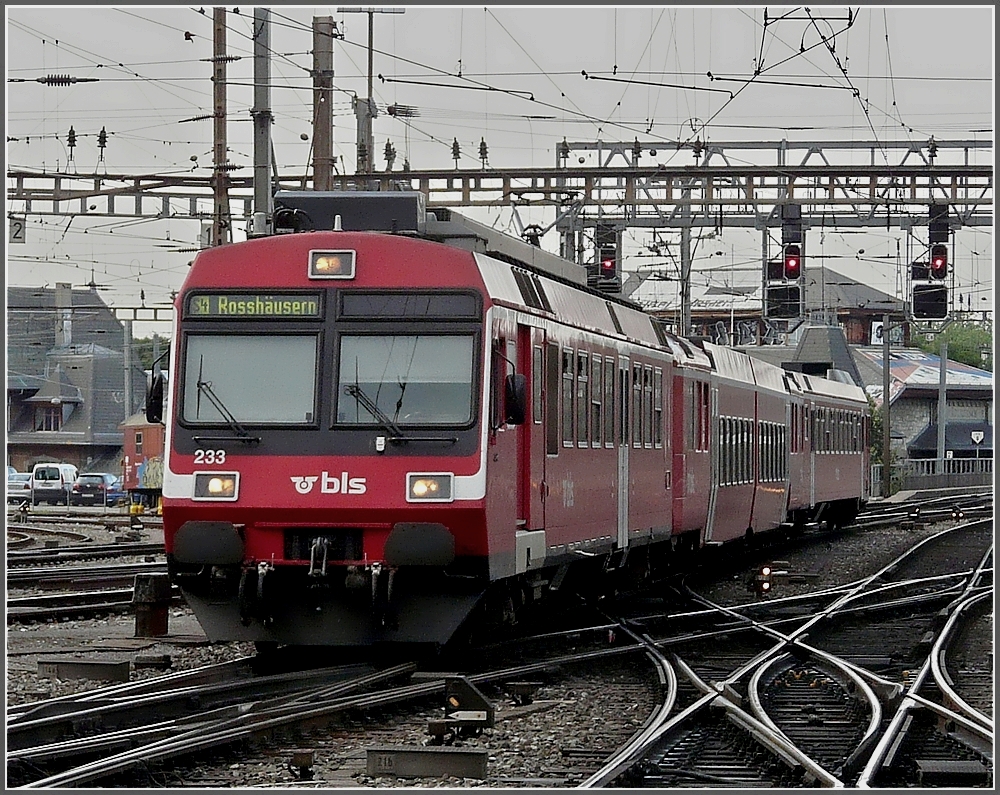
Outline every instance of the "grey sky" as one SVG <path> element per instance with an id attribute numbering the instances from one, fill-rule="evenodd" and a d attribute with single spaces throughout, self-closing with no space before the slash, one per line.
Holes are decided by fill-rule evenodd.
<path id="1" fill-rule="evenodd" d="M 491 167 L 552 166 L 557 140 L 678 140 L 698 134 L 709 141 L 841 140 L 921 143 L 934 138 L 992 140 L 994 109 L 994 7 L 851 7 L 854 23 L 846 29 L 847 6 L 812 6 L 813 23 L 802 9 L 769 7 L 766 29 L 763 7 L 405 7 L 405 13 L 375 15 L 374 97 L 381 112 L 374 125 L 378 169 L 387 138 L 414 169 L 452 168 L 451 140 L 459 138 L 463 167 L 477 167 L 479 141 L 487 140 Z M 7 81 L 7 98 L 7 167 L 56 170 L 67 167 L 66 133 L 72 125 L 78 135 L 73 167 L 80 174 L 211 173 L 212 121 L 181 121 L 211 112 L 212 6 L 188 6 L 6 7 Z M 27 286 L 96 280 L 107 302 L 116 305 L 164 304 L 183 279 L 199 234 L 198 222 L 77 219 L 28 216 L 27 245 L 8 246 L 8 283 Z M 346 36 L 335 44 L 335 135 L 339 169 L 354 172 L 355 152 L 351 95 L 367 93 L 367 15 L 339 13 L 338 7 L 274 6 L 272 12 L 274 147 L 281 174 L 301 174 L 309 163 L 311 136 L 311 19 L 332 15 Z M 241 59 L 229 65 L 229 158 L 248 174 L 252 163 L 252 7 L 228 7 L 228 49 Z M 831 267 L 893 293 L 899 264 L 894 257 L 904 232 L 885 228 L 863 235 L 825 235 L 821 249 Z M 760 234 L 729 230 L 696 255 L 696 276 L 743 284 L 759 280 Z M 953 255 L 960 288 L 981 309 L 993 309 L 992 229 L 960 231 Z M 51 88 L 34 80 L 52 74 L 100 78 L 98 82 Z M 408 126 L 383 112 L 396 101 L 420 110 Z M 510 212 L 469 213 L 504 230 L 510 227 Z M 691 153 L 663 147 L 657 162 L 688 164 Z M 736 90 L 751 76 L 760 57 L 764 72 L 734 99 L 716 89 Z M 644 233 L 634 230 L 625 252 L 640 252 Z M 109 133 L 102 163 L 96 141 L 102 125 Z M 991 149 L 971 153 L 974 163 L 993 163 Z M 671 303 L 673 286 L 663 295 L 642 294 L 648 300 Z M 546 225 L 555 217 L 549 208 L 530 218 Z M 836 42 L 833 54 L 820 40 L 819 31 Z M 581 71 L 612 80 L 585 79 Z M 684 85 L 688 90 L 645 83 Z M 626 270 L 642 261 L 628 258 Z"/>

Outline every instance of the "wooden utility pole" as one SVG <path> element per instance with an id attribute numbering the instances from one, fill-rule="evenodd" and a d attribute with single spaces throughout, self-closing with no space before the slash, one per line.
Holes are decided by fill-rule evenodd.
<path id="1" fill-rule="evenodd" d="M 883 359 L 882 431 L 882 491 L 881 495 L 883 499 L 891 495 L 891 465 L 890 400 L 891 373 L 890 366 L 890 315 L 886 313 L 883 317 L 882 335 Z"/>
<path id="2" fill-rule="evenodd" d="M 254 107 L 252 113 L 254 125 L 254 213 L 251 231 L 254 236 L 267 234 L 271 223 L 273 194 L 271 186 L 272 150 L 270 132 L 271 134 L 272 115 L 270 105 L 270 10 L 265 8 L 254 8 Z"/>
<path id="3" fill-rule="evenodd" d="M 327 191 L 332 189 L 332 179 L 334 171 L 332 94 L 334 73 L 333 66 L 333 47 L 335 24 L 332 17 L 313 17 L 313 113 L 314 117 L 313 142 L 313 190 Z"/>
<path id="4" fill-rule="evenodd" d="M 226 129 L 227 103 L 226 10 L 216 6 L 213 15 L 214 26 L 213 73 L 213 95 L 214 99 L 213 128 L 213 180 L 214 208 L 211 244 L 217 246 L 231 241 L 231 226 L 228 196 L 228 151 Z"/>
<path id="5" fill-rule="evenodd" d="M 943 474 L 946 470 L 946 454 L 947 396 L 948 348 L 948 340 L 941 339 L 939 349 L 939 377 L 938 400 L 937 433 L 937 474 Z"/>

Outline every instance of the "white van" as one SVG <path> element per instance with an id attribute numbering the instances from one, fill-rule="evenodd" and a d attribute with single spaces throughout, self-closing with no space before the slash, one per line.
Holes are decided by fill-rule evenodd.
<path id="1" fill-rule="evenodd" d="M 68 499 L 72 486 L 78 475 L 78 469 L 74 465 L 62 463 L 38 463 L 32 468 L 31 488 L 32 505 L 37 505 L 43 502 L 48 502 L 54 505 L 68 505 Z"/>

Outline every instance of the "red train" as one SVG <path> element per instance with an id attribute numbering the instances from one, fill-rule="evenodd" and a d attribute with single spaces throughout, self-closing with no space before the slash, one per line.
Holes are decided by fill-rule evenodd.
<path id="1" fill-rule="evenodd" d="M 211 638 L 308 645 L 356 645 L 387 641 L 444 643 L 479 607 L 505 618 L 573 575 L 652 571 L 679 552 L 813 521 L 850 522 L 868 497 L 868 403 L 862 389 L 835 380 L 785 371 L 730 349 L 675 337 L 638 306 L 587 288 L 568 277 L 543 270 L 543 252 L 514 240 L 505 249 L 475 224 L 471 233 L 454 218 L 408 226 L 394 210 L 389 234 L 369 231 L 300 231 L 201 251 L 177 297 L 170 395 L 155 381 L 146 407 L 151 421 L 168 414 L 162 515 L 170 572 Z M 363 225 L 380 199 L 367 194 L 312 194 L 275 215 L 297 225 Z"/>

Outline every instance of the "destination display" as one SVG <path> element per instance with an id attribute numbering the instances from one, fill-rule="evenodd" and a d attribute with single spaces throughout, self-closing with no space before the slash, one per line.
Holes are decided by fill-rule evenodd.
<path id="1" fill-rule="evenodd" d="M 185 316 L 191 318 L 252 318 L 256 319 L 321 318 L 321 294 L 317 293 L 282 294 L 226 293 L 193 294 L 187 298 Z"/>

